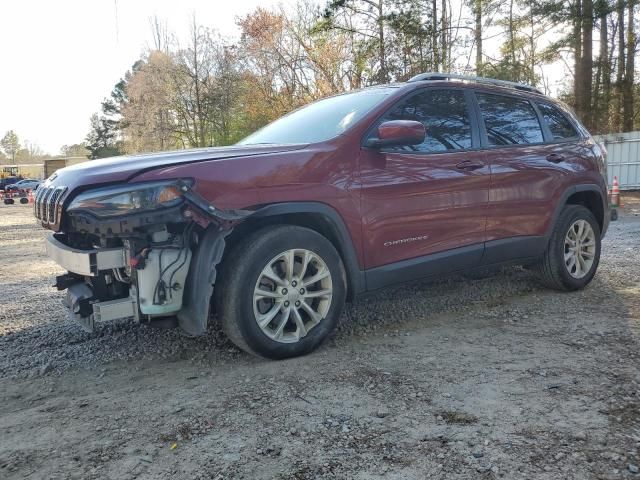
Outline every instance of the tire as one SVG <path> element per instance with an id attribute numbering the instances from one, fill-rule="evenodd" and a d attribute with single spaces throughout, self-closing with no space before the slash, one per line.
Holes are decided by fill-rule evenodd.
<path id="1" fill-rule="evenodd" d="M 547 287 L 563 291 L 572 291 L 584 288 L 593 278 L 598 268 L 601 250 L 601 235 L 599 225 L 592 213 L 582 205 L 566 205 L 562 211 L 554 227 L 546 250 L 538 267 L 541 279 Z M 583 253 L 582 262 L 572 253 L 571 240 L 583 235 L 588 231 L 587 224 L 593 233 L 579 242 L 577 246 Z M 564 261 L 567 255 L 569 260 Z M 572 263 L 571 256 L 575 257 Z M 570 229 L 574 230 L 570 234 Z"/>
<path id="2" fill-rule="evenodd" d="M 283 359 L 307 354 L 319 346 L 335 329 L 344 306 L 346 295 L 346 273 L 340 256 L 334 247 L 325 237 L 310 229 L 295 226 L 281 225 L 262 228 L 254 232 L 240 242 L 223 262 L 221 270 L 220 284 L 216 285 L 215 308 L 223 330 L 230 340 L 239 347 L 252 354 L 272 359 Z M 304 284 L 299 277 L 302 272 L 305 258 L 308 263 L 302 279 L 307 282 L 319 278 L 315 283 Z M 291 272 L 287 269 L 288 263 L 293 265 Z"/>

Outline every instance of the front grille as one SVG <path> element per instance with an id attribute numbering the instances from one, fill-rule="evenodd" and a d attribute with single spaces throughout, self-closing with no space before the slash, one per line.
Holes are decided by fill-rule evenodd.
<path id="1" fill-rule="evenodd" d="M 57 187 L 40 187 L 36 192 L 34 207 L 34 216 L 44 224 L 54 225 L 58 223 L 59 204 L 63 194 L 66 190 L 66 187 L 59 186 Z"/>

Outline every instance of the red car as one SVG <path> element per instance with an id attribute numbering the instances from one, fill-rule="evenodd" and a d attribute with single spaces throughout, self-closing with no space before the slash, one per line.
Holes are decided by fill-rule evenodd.
<path id="1" fill-rule="evenodd" d="M 130 317 L 142 323 L 175 316 L 180 329 L 191 335 L 204 334 L 213 311 L 230 339 L 248 352 L 275 359 L 305 354 L 318 346 L 335 329 L 346 299 L 393 284 L 504 263 L 536 265 L 546 285 L 563 291 L 586 287 L 596 273 L 603 236 L 611 219 L 606 187 L 605 153 L 565 106 L 526 85 L 445 74 L 421 74 L 404 83 L 370 88 L 320 100 L 271 123 L 234 146 L 132 156 L 84 163 L 59 170 L 37 192 L 35 215 L 52 232 L 47 241 L 48 253 L 70 272 L 57 278 L 58 289 L 66 289 L 71 314 L 89 329 L 101 322 Z"/>

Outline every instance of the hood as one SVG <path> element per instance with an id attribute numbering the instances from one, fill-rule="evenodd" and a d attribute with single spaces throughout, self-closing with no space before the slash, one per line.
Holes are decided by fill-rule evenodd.
<path id="1" fill-rule="evenodd" d="M 67 167 L 57 171 L 45 182 L 45 186 L 67 186 L 67 192 L 71 192 L 78 187 L 98 185 L 109 183 L 125 182 L 140 174 L 154 169 L 197 162 L 255 156 L 289 151 L 303 148 L 304 145 L 294 144 L 296 145 L 247 145 L 184 150 L 124 156 L 98 160 L 92 160 Z"/>

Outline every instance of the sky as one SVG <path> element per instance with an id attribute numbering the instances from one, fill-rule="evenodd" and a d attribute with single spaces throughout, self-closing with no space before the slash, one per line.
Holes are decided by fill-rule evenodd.
<path id="1" fill-rule="evenodd" d="M 83 0 L 0 0 L 0 137 L 9 129 L 14 130 L 24 144 L 25 139 L 52 154 L 59 154 L 62 145 L 82 142 L 88 131 L 90 114 L 98 111 L 102 100 L 151 43 L 151 31 L 148 18 L 155 15 L 167 21 L 169 28 L 183 39 L 188 31 L 190 17 L 195 13 L 198 23 L 217 29 L 223 36 L 232 37 L 237 36 L 236 17 L 242 17 L 258 6 L 268 7 L 281 3 L 274 0 Z"/>

